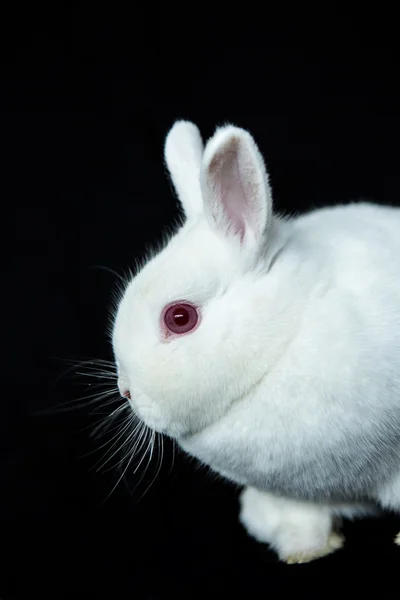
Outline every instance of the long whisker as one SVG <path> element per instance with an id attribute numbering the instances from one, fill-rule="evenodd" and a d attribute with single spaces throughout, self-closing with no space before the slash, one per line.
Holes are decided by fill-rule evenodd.
<path id="1" fill-rule="evenodd" d="M 84 407 L 101 403 L 103 399 L 112 398 L 107 403 L 103 403 L 102 406 L 106 406 L 120 400 L 120 396 L 118 390 L 113 389 L 108 391 L 99 394 L 99 393 L 92 394 L 71 400 L 50 408 L 44 409 L 39 412 L 42 414 L 50 414 L 70 411 L 75 409 L 78 407 Z"/>
<path id="2" fill-rule="evenodd" d="M 149 430 L 145 425 L 143 422 L 142 425 L 138 438 L 135 442 L 132 448 L 132 452 L 136 455 L 139 455 L 140 452 L 146 443 Z M 137 467 L 134 472 L 135 473 L 138 467 Z M 141 462 L 141 460 L 139 464 L 140 466 Z"/>
<path id="3" fill-rule="evenodd" d="M 103 429 L 106 429 L 106 431 L 111 432 L 121 428 L 124 425 L 120 423 L 112 427 L 114 421 L 116 417 L 118 417 L 121 412 L 129 407 L 127 402 L 122 405 L 113 411 L 104 418 L 104 417 L 96 421 L 94 429 L 92 424 L 83 428 L 82 431 L 89 429 L 93 429 L 92 430 L 89 437 L 96 439 L 100 436 L 99 432 Z M 88 453 L 91 454 L 99 450 L 102 446 Z M 108 441 L 103 445 L 106 445 L 113 440 Z"/>
<path id="4" fill-rule="evenodd" d="M 127 437 L 125 441 L 119 446 L 118 447 L 102 464 L 102 465 L 95 470 L 98 472 L 104 469 L 105 465 L 117 454 L 127 445 L 134 436 L 136 432 L 135 428 Z M 116 467 L 114 465 L 112 468 Z M 130 425 L 131 423 L 127 424 Z M 104 456 L 107 456 L 107 452 L 106 455 Z"/>
<path id="5" fill-rule="evenodd" d="M 117 385 L 118 377 L 114 361 L 91 358 L 77 362 L 65 360 L 71 366 L 58 379 L 69 374 L 93 383 L 85 383 L 90 389 L 87 394 L 57 406 L 51 410 L 61 412 L 78 407 L 94 406 L 94 411 L 89 414 L 104 415 L 94 425 L 90 425 L 92 438 L 96 438 L 108 431 L 107 440 L 88 454 L 104 449 L 104 455 L 89 469 L 107 472 L 113 469 L 121 469 L 121 473 L 111 490 L 103 502 L 107 501 L 126 474 L 131 464 L 135 461 L 134 465 L 133 474 L 137 474 L 144 469 L 134 490 L 136 490 L 151 466 L 156 449 L 157 457 L 155 474 L 139 499 L 139 502 L 151 488 L 159 475 L 162 468 L 164 455 L 164 438 L 159 434 L 145 425 L 131 409 L 125 416 L 124 411 L 131 408 L 129 403 L 121 399 Z M 120 291 L 116 291 L 113 304 L 117 305 Z M 171 470 L 173 469 L 175 448 L 173 444 L 173 452 Z M 129 283 L 121 277 L 120 280 L 125 284 Z M 122 422 L 118 417 L 124 414 Z M 120 458 L 114 459 L 121 452 Z"/>
<path id="6" fill-rule="evenodd" d="M 107 431 L 110 433 L 115 432 L 112 438 L 100 446 L 95 448 L 84 454 L 82 454 L 81 458 L 85 458 L 90 455 L 95 453 L 104 448 L 110 444 L 112 444 L 105 454 L 90 468 L 91 472 L 102 459 L 106 457 L 108 453 L 112 451 L 118 441 L 114 439 L 121 433 L 123 436 L 122 428 L 126 425 L 125 421 L 124 423 L 120 423 L 114 427 L 112 427 Z M 102 467 L 100 467 L 95 471 L 100 471 Z"/>
<path id="7" fill-rule="evenodd" d="M 65 377 L 75 370 L 80 368 L 93 369 L 100 369 L 100 367 L 106 367 L 109 369 L 108 373 L 115 372 L 115 366 L 114 362 L 110 360 L 89 358 L 78 360 L 67 359 L 53 356 L 52 359 L 58 362 L 62 362 L 70 365 L 71 366 L 64 371 L 55 379 L 54 383 L 56 383 L 61 379 Z"/>
<path id="8" fill-rule="evenodd" d="M 119 423 L 119 424 L 109 430 L 110 433 L 116 431 L 116 432 L 113 437 L 109 440 L 108 440 L 99 447 L 97 447 L 90 451 L 82 455 L 82 458 L 86 457 L 95 453 L 113 442 L 113 441 L 118 435 L 125 424 L 126 423 Z M 91 470 L 95 469 L 93 468 L 99 463 L 97 463 L 91 467 Z M 98 462 L 100 462 L 100 458 Z"/>
<path id="9" fill-rule="evenodd" d="M 115 445 L 123 434 L 126 429 L 130 426 L 134 419 L 130 419 L 127 424 L 126 421 L 117 425 L 116 427 L 112 428 L 112 432 L 113 431 L 117 430 L 113 437 L 105 442 L 100 446 L 86 454 L 88 455 L 92 454 L 111 444 L 111 448 L 109 448 L 105 456 L 110 452 Z M 94 464 L 92 469 L 99 463 L 101 459 Z"/>
<path id="10" fill-rule="evenodd" d="M 91 404 L 108 405 L 103 401 L 109 399 L 111 405 L 120 397 L 117 385 L 118 377 L 115 368 L 115 362 L 110 360 L 102 359 L 95 359 L 91 358 L 77 361 L 59 358 L 59 361 L 68 363 L 72 366 L 58 377 L 55 383 L 68 374 L 86 379 L 96 379 L 95 384 L 85 382 L 85 385 L 91 387 L 90 393 L 88 394 L 39 411 L 38 414 L 49 414 L 60 413 L 77 408 L 84 408 Z M 83 381 L 78 383 L 82 385 Z"/>
<path id="11" fill-rule="evenodd" d="M 139 421 L 135 427 L 135 431 L 130 434 L 129 438 L 130 440 L 135 432 L 140 429 L 137 439 L 133 440 L 129 448 L 118 464 L 119 465 L 126 461 L 132 453 L 137 456 L 140 452 L 141 448 L 145 445 L 149 429 L 143 422 Z M 147 451 L 146 449 L 145 455 Z"/>
<path id="12" fill-rule="evenodd" d="M 135 469 L 134 472 L 135 473 L 137 472 L 141 465 L 143 461 L 146 456 L 147 451 L 149 447 L 150 446 L 147 446 L 147 450 L 144 452 L 142 457 Z M 140 449 L 143 447 L 144 443 L 147 439 L 147 437 L 150 431 L 146 426 L 144 430 L 145 431 L 145 435 L 143 439 L 143 441 L 140 447 Z"/>
<path id="13" fill-rule="evenodd" d="M 111 491 L 105 499 L 102 504 L 109 498 L 116 488 L 120 482 L 123 478 L 133 459 L 135 455 L 136 454 L 132 453 L 130 458 L 126 466 L 121 475 L 118 479 L 116 483 L 113 487 Z"/>
<path id="14" fill-rule="evenodd" d="M 118 380 L 117 379 L 117 375 L 108 373 L 104 374 L 103 372 L 91 372 L 93 373 L 87 372 L 81 372 L 77 371 L 75 375 L 79 375 L 87 377 L 99 378 L 99 376 L 103 379 L 110 379 L 114 381 Z"/>
<path id="15" fill-rule="evenodd" d="M 175 457 L 175 441 L 176 440 L 172 439 L 172 455 L 171 466 L 168 472 L 169 476 L 172 473 L 174 465 Z"/>
<path id="16" fill-rule="evenodd" d="M 123 402 L 125 403 L 118 407 L 113 411 L 109 414 L 109 417 L 111 417 L 117 413 L 120 412 L 125 409 L 129 408 L 129 402 Z"/>
<path id="17" fill-rule="evenodd" d="M 152 430 L 152 433 L 151 438 L 149 443 L 150 451 L 148 460 L 145 468 L 140 478 L 135 487 L 135 491 L 136 491 L 147 472 L 151 462 L 155 447 L 156 432 Z"/>
<path id="18" fill-rule="evenodd" d="M 95 463 L 92 468 L 96 467 L 113 449 L 118 442 L 124 435 L 128 428 L 131 426 L 135 419 L 133 415 L 128 418 L 127 422 L 123 423 L 111 440 L 109 440 L 102 445 L 96 450 L 98 450 L 112 444 L 108 449 L 104 456 Z M 101 470 L 101 467 L 95 470 L 97 471 Z"/>
<path id="19" fill-rule="evenodd" d="M 102 270 L 106 272 L 108 272 L 114 275 L 115 276 L 125 284 L 126 282 L 125 278 L 121 275 L 111 268 L 106 266 L 100 265 L 91 265 L 93 266 L 89 266 L 88 269 L 97 269 Z"/>
<path id="20" fill-rule="evenodd" d="M 105 470 L 105 472 L 107 472 L 114 469 L 114 468 L 118 468 L 131 456 L 135 442 L 135 440 L 131 440 L 134 434 L 132 433 L 131 433 L 128 438 L 127 442 L 129 441 L 130 442 L 130 446 L 127 450 L 127 451 L 119 461 L 114 465 Z M 121 448 L 122 450 L 122 445 Z"/>
<path id="21" fill-rule="evenodd" d="M 164 441 L 163 436 L 159 434 L 157 434 L 158 440 L 159 440 L 161 445 L 157 446 L 159 452 L 158 453 L 157 468 L 156 473 L 144 492 L 139 498 L 137 502 L 141 501 L 143 498 L 151 488 L 155 481 L 156 481 L 161 469 L 163 460 L 164 446 L 163 448 Z"/>

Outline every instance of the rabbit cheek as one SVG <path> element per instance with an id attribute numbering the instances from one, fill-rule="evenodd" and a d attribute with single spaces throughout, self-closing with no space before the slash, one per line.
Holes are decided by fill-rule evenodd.
<path id="1" fill-rule="evenodd" d="M 149 428 L 164 434 L 167 428 L 167 424 L 158 406 L 147 397 L 142 394 L 136 396 L 133 392 L 130 403 L 134 411 L 139 417 Z"/>

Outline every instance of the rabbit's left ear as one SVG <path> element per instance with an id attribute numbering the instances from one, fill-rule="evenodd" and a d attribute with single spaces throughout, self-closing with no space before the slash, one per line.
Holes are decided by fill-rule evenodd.
<path id="1" fill-rule="evenodd" d="M 203 204 L 200 183 L 200 171 L 203 154 L 203 143 L 199 130 L 196 125 L 188 121 L 177 121 L 172 127 L 166 138 L 164 149 L 165 162 L 167 167 L 180 202 L 187 218 L 189 219 L 203 213 Z"/>
<path id="2" fill-rule="evenodd" d="M 201 184 L 205 212 L 209 219 L 211 225 L 219 230 L 226 236 L 235 238 L 241 242 L 244 247 L 249 245 L 257 247 L 261 244 L 264 238 L 264 234 L 272 215 L 272 196 L 265 165 L 262 157 L 251 135 L 246 131 L 240 128 L 229 125 L 218 129 L 212 138 L 208 142 L 204 153 L 201 174 Z"/>

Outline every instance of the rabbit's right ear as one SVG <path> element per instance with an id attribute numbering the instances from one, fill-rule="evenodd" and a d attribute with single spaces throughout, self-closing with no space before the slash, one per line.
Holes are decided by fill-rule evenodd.
<path id="1" fill-rule="evenodd" d="M 266 169 L 262 156 L 252 136 L 245 130 L 234 126 L 229 125 L 219 128 L 206 145 L 201 172 L 201 182 L 205 212 L 212 227 L 216 227 L 223 235 L 240 241 L 243 250 L 252 249 L 257 250 L 262 246 L 266 231 L 270 224 L 272 213 L 272 194 Z"/>
<path id="2" fill-rule="evenodd" d="M 188 219 L 195 217 L 203 212 L 203 205 L 200 182 L 200 172 L 203 154 L 203 143 L 199 130 L 193 123 L 186 121 L 177 121 L 170 130 L 166 138 L 164 149 L 165 162 L 176 192 L 185 214 Z"/>

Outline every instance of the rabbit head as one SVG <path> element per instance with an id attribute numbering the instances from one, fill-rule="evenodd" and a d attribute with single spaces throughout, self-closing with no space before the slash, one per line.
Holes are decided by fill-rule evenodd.
<path id="1" fill-rule="evenodd" d="M 149 427 L 176 438 L 193 434 L 221 418 L 233 403 L 240 401 L 265 373 L 288 333 L 277 324 L 277 314 L 282 306 L 276 302 L 279 284 L 274 276 L 265 287 L 265 275 L 282 243 L 284 223 L 272 214 L 272 196 L 264 161 L 251 135 L 245 130 L 230 125 L 218 128 L 204 149 L 199 130 L 191 123 L 179 120 L 170 131 L 165 142 L 165 161 L 185 216 L 184 223 L 161 252 L 150 259 L 128 284 L 117 309 L 113 330 L 113 345 L 121 393 L 130 398 L 133 410 Z M 274 301 L 274 309 L 268 307 Z"/>

